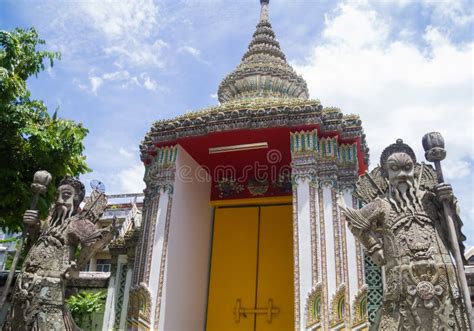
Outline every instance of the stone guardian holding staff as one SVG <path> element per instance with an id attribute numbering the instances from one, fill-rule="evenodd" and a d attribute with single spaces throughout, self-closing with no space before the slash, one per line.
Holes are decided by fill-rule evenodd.
<path id="1" fill-rule="evenodd" d="M 29 249 L 20 273 L 17 278 L 12 295 L 12 303 L 3 330 L 76 330 L 77 328 L 65 304 L 65 292 L 66 280 L 77 275 L 94 253 L 107 245 L 115 234 L 115 224 L 101 229 L 95 224 L 107 206 L 107 197 L 101 192 L 94 190 L 82 209 L 78 208 L 84 198 L 85 192 L 84 185 L 76 179 L 71 177 L 65 177 L 61 182 L 58 188 L 56 201 L 50 211 L 50 215 L 43 223 L 39 219 L 38 210 L 27 210 L 24 215 L 24 221 L 28 237 Z"/>
<path id="2" fill-rule="evenodd" d="M 453 216 L 457 240 L 454 244 L 450 239 L 449 229 L 443 209 L 443 203 L 448 204 L 455 210 L 456 200 L 453 195 L 451 186 L 447 184 L 438 184 L 438 176 L 431 166 L 417 163 L 415 152 L 399 138 L 395 144 L 388 146 L 383 152 L 380 159 L 380 166 L 360 178 L 357 184 L 356 193 L 366 205 L 358 211 L 345 206 L 343 200 L 339 198 L 339 204 L 351 231 L 362 244 L 375 263 L 385 268 L 384 291 L 384 299 L 372 328 L 376 330 L 470 330 L 467 305 L 463 302 L 462 285 L 451 256 L 457 251 L 463 253 L 465 248 L 462 242 L 465 238 L 461 232 L 461 221 L 457 214 Z"/>

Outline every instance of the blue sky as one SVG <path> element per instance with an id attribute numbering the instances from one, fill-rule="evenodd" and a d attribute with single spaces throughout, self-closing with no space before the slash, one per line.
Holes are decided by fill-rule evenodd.
<path id="1" fill-rule="evenodd" d="M 143 168 L 139 161 L 138 146 L 153 121 L 174 116 L 218 103 L 216 96 L 218 84 L 237 65 L 249 42 L 259 16 L 259 0 L 225 0 L 41 1 L 0 0 L 0 29 L 10 30 L 16 27 L 35 27 L 46 41 L 48 49 L 60 51 L 63 57 L 53 68 L 30 80 L 29 85 L 34 97 L 45 101 L 51 111 L 60 106 L 59 115 L 83 123 L 90 131 L 85 143 L 87 160 L 94 173 L 83 176 L 86 181 L 95 178 L 102 180 L 110 193 L 136 192 L 143 190 Z M 348 1 L 270 0 L 270 20 L 288 60 L 308 83 L 311 97 L 320 100 L 324 106 L 339 106 L 343 112 L 359 114 L 363 122 L 371 152 L 371 165 L 375 165 L 382 149 L 400 137 L 413 146 L 420 160 L 424 159 L 420 139 L 427 131 L 441 131 L 446 139 L 448 156 L 444 164 L 447 180 L 452 183 L 459 198 L 469 244 L 474 245 L 474 163 L 473 108 L 474 102 L 473 35 L 474 11 L 469 1 L 441 0 Z"/>

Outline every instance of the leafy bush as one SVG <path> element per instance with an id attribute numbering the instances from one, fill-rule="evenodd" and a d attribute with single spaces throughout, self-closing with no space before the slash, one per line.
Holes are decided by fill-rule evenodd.
<path id="1" fill-rule="evenodd" d="M 67 304 L 77 325 L 87 330 L 92 329 L 92 317 L 93 313 L 97 313 L 102 311 L 104 309 L 107 295 L 105 290 L 97 291 L 89 291 L 85 290 L 80 292 L 79 293 L 68 298 L 66 301 Z"/>

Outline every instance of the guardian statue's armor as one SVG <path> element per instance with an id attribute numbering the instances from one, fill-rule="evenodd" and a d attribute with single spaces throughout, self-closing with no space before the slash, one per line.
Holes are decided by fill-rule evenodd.
<path id="1" fill-rule="evenodd" d="M 449 184 L 437 184 L 436 172 L 431 166 L 416 163 L 414 151 L 400 140 L 386 148 L 381 155 L 380 166 L 360 179 L 357 185 L 356 192 L 366 204 L 362 209 L 356 210 L 345 207 L 342 200 L 339 201 L 353 234 L 363 244 L 375 263 L 385 268 L 384 298 L 373 327 L 377 330 L 469 330 L 466 310 L 463 304 L 458 280 L 450 253 L 450 246 L 447 226 L 442 211 L 442 200 L 448 200 L 454 207 L 455 201 Z M 457 244 L 464 251 L 462 242 L 465 238 L 459 230 L 462 224 L 458 216 L 454 215 L 459 240 Z"/>

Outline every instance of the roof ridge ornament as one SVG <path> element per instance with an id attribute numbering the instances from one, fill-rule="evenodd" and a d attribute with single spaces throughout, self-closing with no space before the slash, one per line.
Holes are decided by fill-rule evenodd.
<path id="1" fill-rule="evenodd" d="M 260 22 L 268 22 L 269 20 L 269 8 L 268 8 L 270 0 L 260 0 L 261 6 Z"/>

